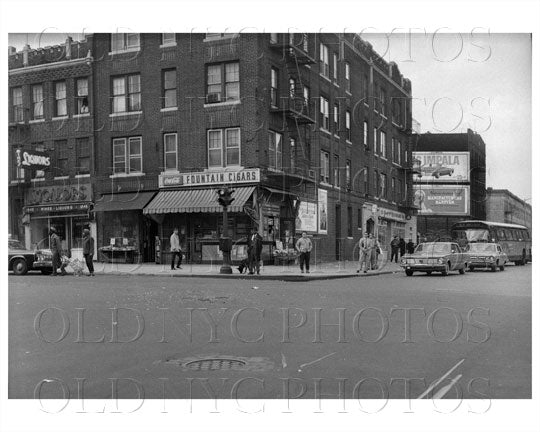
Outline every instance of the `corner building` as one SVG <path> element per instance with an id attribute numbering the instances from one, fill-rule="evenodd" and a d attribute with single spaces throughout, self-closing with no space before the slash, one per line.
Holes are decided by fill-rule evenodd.
<path id="1" fill-rule="evenodd" d="M 272 34 L 92 34 L 92 71 L 94 167 L 92 183 L 95 204 L 91 213 L 95 217 L 100 258 L 140 261 L 168 261 L 169 237 L 174 227 L 178 227 L 188 261 L 197 263 L 219 261 L 218 240 L 222 232 L 222 208 L 218 205 L 216 190 L 224 185 L 234 188 L 234 201 L 229 209 L 229 230 L 234 242 L 233 261 L 245 256 L 247 235 L 255 225 L 263 237 L 263 259 L 270 263 L 275 247 L 292 247 L 302 231 L 307 231 L 314 241 L 313 260 L 322 261 L 357 259 L 356 244 L 364 231 L 376 233 L 385 249 L 394 234 L 407 238 L 416 236 L 415 210 L 412 205 L 411 144 L 411 83 L 399 73 L 397 65 L 383 60 L 370 45 L 354 34 Z"/>

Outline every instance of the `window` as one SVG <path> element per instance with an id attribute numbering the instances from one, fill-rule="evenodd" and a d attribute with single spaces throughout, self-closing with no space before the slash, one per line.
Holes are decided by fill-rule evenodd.
<path id="1" fill-rule="evenodd" d="M 90 148 L 89 137 L 76 139 L 76 170 L 77 174 L 86 174 L 90 173 Z"/>
<path id="2" fill-rule="evenodd" d="M 124 173 L 128 174 L 133 173 L 142 173 L 142 137 L 130 137 L 128 138 L 119 138 L 113 139 L 113 174 Z"/>
<path id="3" fill-rule="evenodd" d="M 397 164 L 401 165 L 401 142 L 399 141 L 397 141 L 396 154 L 396 160 Z"/>
<path id="4" fill-rule="evenodd" d="M 392 138 L 391 143 L 391 159 L 394 163 L 396 160 L 396 142 L 395 138 Z"/>
<path id="5" fill-rule="evenodd" d="M 84 114 L 89 113 L 88 85 L 88 79 L 86 78 L 76 79 L 76 96 L 77 114 Z"/>
<path id="6" fill-rule="evenodd" d="M 378 172 L 376 171 L 378 170 L 374 170 L 374 182 L 375 196 L 379 196 L 380 181 L 380 177 Z"/>
<path id="7" fill-rule="evenodd" d="M 22 87 L 17 87 L 12 89 L 12 107 L 13 109 L 12 118 L 14 122 L 24 122 L 23 96 Z"/>
<path id="8" fill-rule="evenodd" d="M 44 118 L 43 101 L 43 86 L 41 84 L 32 86 L 32 119 L 36 120 Z"/>
<path id="9" fill-rule="evenodd" d="M 289 148 L 290 154 L 290 168 L 293 169 L 295 168 L 296 164 L 296 141 L 294 138 L 290 138 Z"/>
<path id="10" fill-rule="evenodd" d="M 346 113 L 346 119 L 345 117 L 346 123 L 346 138 L 349 142 L 350 141 L 352 140 L 351 127 L 351 114 L 349 110 L 347 110 Z"/>
<path id="11" fill-rule="evenodd" d="M 347 210 L 347 236 L 351 238 L 353 237 L 353 221 L 352 223 L 353 217 L 353 212 L 352 207 L 348 207 Z"/>
<path id="12" fill-rule="evenodd" d="M 320 46 L 320 73 L 324 76 L 328 78 L 329 78 L 330 75 L 329 70 L 329 60 L 328 47 L 325 45 L 321 43 Z"/>
<path id="13" fill-rule="evenodd" d="M 137 33 L 115 33 L 111 35 L 111 51 L 115 52 L 127 50 L 135 50 L 140 48 L 140 35 Z"/>
<path id="14" fill-rule="evenodd" d="M 278 170 L 282 170 L 282 134 L 273 131 L 269 131 L 269 149 L 268 153 L 269 157 L 268 163 L 270 167 Z"/>
<path id="15" fill-rule="evenodd" d="M 381 86 L 379 95 L 380 103 L 380 111 L 383 116 L 386 116 L 386 93 L 385 91 Z"/>
<path id="16" fill-rule="evenodd" d="M 367 166 L 365 166 L 363 170 L 363 187 L 364 193 L 368 194 L 369 192 L 369 170 Z"/>
<path id="17" fill-rule="evenodd" d="M 296 91 L 296 80 L 293 78 L 289 78 L 289 95 L 290 99 L 295 99 Z"/>
<path id="18" fill-rule="evenodd" d="M 163 85 L 162 94 L 163 108 L 177 107 L 177 93 L 176 86 L 177 88 L 176 79 L 176 69 L 172 69 L 163 71 L 162 81 Z"/>
<path id="19" fill-rule="evenodd" d="M 326 130 L 329 130 L 329 100 L 322 96 L 320 98 L 320 127 Z"/>
<path id="20" fill-rule="evenodd" d="M 309 44 L 308 34 L 307 33 L 303 33 L 303 37 L 302 44 L 303 51 L 307 53 L 308 52 Z"/>
<path id="21" fill-rule="evenodd" d="M 351 187 L 351 162 L 352 161 L 348 160 L 346 162 L 346 186 L 349 190 Z"/>
<path id="22" fill-rule="evenodd" d="M 379 197 L 384 198 L 384 199 L 387 198 L 387 178 L 386 174 L 381 174 L 380 177 L 380 188 Z"/>
<path id="23" fill-rule="evenodd" d="M 368 123 L 369 122 L 365 121 L 363 123 L 363 144 L 366 146 L 368 146 Z"/>
<path id="24" fill-rule="evenodd" d="M 396 183 L 396 179 L 393 177 L 392 176 L 391 183 L 391 193 L 392 201 L 397 202 L 397 196 Z"/>
<path id="25" fill-rule="evenodd" d="M 240 166 L 240 128 L 230 128 L 228 129 L 219 129 L 209 130 L 207 135 L 208 145 L 208 167 L 215 167 Z"/>
<path id="26" fill-rule="evenodd" d="M 333 123 L 334 123 L 333 127 L 334 129 L 334 133 L 338 134 L 339 132 L 339 104 L 335 103 L 337 104 L 334 104 L 333 119 Z"/>
<path id="27" fill-rule="evenodd" d="M 380 133 L 380 144 L 379 142 L 380 148 L 380 153 L 383 158 L 386 158 L 387 154 L 386 143 L 386 133 L 382 131 Z"/>
<path id="28" fill-rule="evenodd" d="M 112 113 L 135 112 L 141 110 L 141 94 L 140 77 L 139 73 L 134 75 L 131 75 L 112 78 L 112 91 L 113 95 L 112 102 Z"/>
<path id="29" fill-rule="evenodd" d="M 345 63 L 345 87 L 346 91 L 351 92 L 350 70 L 350 65 L 349 63 Z"/>
<path id="30" fill-rule="evenodd" d="M 374 128 L 373 131 L 373 150 L 378 153 L 378 132 L 377 128 Z"/>
<path id="31" fill-rule="evenodd" d="M 32 178 L 38 179 L 36 178 L 44 178 L 45 176 L 45 171 L 43 170 L 36 170 L 32 172 L 34 173 Z M 35 143 L 33 146 L 35 151 L 39 152 L 43 152 L 45 151 L 45 147 L 43 143 Z"/>
<path id="32" fill-rule="evenodd" d="M 357 219 L 357 228 L 361 229 L 362 227 L 362 209 L 360 208 L 358 208 Z"/>
<path id="33" fill-rule="evenodd" d="M 177 133 L 172 133 L 170 134 L 164 134 L 163 138 L 164 152 L 164 165 L 165 171 L 177 171 L 178 168 L 177 163 L 178 159 L 177 154 Z"/>
<path id="34" fill-rule="evenodd" d="M 271 102 L 271 106 L 276 107 L 278 107 L 278 75 L 278 70 L 275 68 L 271 68 L 271 91 L 270 96 Z"/>
<path id="35" fill-rule="evenodd" d="M 67 140 L 59 140 L 54 142 L 54 148 L 56 157 L 54 170 L 55 176 L 65 176 L 69 174 L 69 158 L 68 160 L 69 154 L 68 149 Z"/>
<path id="36" fill-rule="evenodd" d="M 329 177 L 330 173 L 329 160 L 329 153 L 325 152 L 326 151 L 321 151 L 320 154 L 320 181 L 329 184 L 330 180 Z"/>
<path id="37" fill-rule="evenodd" d="M 304 86 L 303 90 L 304 98 L 306 106 L 309 106 L 310 98 L 310 89 L 308 86 Z"/>
<path id="38" fill-rule="evenodd" d="M 207 66 L 207 103 L 217 103 L 227 101 L 235 101 L 240 99 L 239 72 L 239 62 L 233 62 Z"/>
<path id="39" fill-rule="evenodd" d="M 270 43 L 275 44 L 278 42 L 278 33 L 270 33 Z"/>
<path id="40" fill-rule="evenodd" d="M 406 197 L 403 194 L 403 184 L 402 180 L 398 179 L 398 187 L 396 191 L 396 197 L 395 201 L 398 202 L 406 201 Z"/>
<path id="41" fill-rule="evenodd" d="M 393 108 L 392 112 L 393 122 L 397 124 L 397 125 L 401 125 L 401 102 L 399 98 L 393 98 L 392 101 Z"/>
<path id="42" fill-rule="evenodd" d="M 174 33 L 162 33 L 162 45 L 175 45 L 176 43 L 176 34 Z"/>
<path id="43" fill-rule="evenodd" d="M 338 56 L 335 52 L 333 55 L 333 77 L 334 81 L 337 81 L 338 77 Z"/>
<path id="44" fill-rule="evenodd" d="M 340 166 L 339 157 L 338 155 L 334 155 L 333 162 L 333 179 L 334 183 L 333 183 L 335 187 L 340 187 Z"/>
<path id="45" fill-rule="evenodd" d="M 55 117 L 67 116 L 67 108 L 66 89 L 66 85 L 65 81 L 55 82 L 55 111 L 54 113 Z"/>

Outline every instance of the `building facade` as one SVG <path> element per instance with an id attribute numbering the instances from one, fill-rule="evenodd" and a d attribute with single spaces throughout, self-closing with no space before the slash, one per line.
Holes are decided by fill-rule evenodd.
<path id="1" fill-rule="evenodd" d="M 469 129 L 466 133 L 436 134 L 429 133 L 413 135 L 413 162 L 414 202 L 418 208 L 417 227 L 419 236 L 431 240 L 449 236 L 452 225 L 460 220 L 471 219 L 486 220 L 486 179 L 485 144 L 480 135 Z"/>
<path id="2" fill-rule="evenodd" d="M 76 246 L 77 227 L 88 223 L 95 232 L 100 259 L 155 261 L 167 259 L 168 239 L 173 228 L 178 226 L 186 255 L 191 262 L 209 262 L 220 259 L 218 240 L 224 230 L 216 190 L 223 186 L 233 187 L 235 200 L 229 210 L 229 230 L 234 241 L 233 259 L 239 259 L 246 253 L 246 236 L 256 226 L 264 240 L 263 259 L 270 261 L 275 248 L 290 248 L 303 230 L 313 237 L 315 261 L 357 259 L 356 243 L 364 231 L 376 233 L 384 248 L 393 236 L 416 237 L 416 217 L 412 203 L 411 146 L 411 83 L 400 74 L 396 64 L 386 62 L 355 34 L 94 34 L 76 45 L 80 57 L 74 58 L 71 40 L 56 48 L 58 61 L 43 61 L 33 74 L 32 64 L 23 62 L 24 53 L 10 53 L 10 146 L 12 150 L 27 148 L 49 155 L 61 172 L 48 170 L 43 177 L 35 168 L 18 179 L 16 160 L 10 183 L 11 233 L 24 231 L 28 244 L 43 235 L 31 222 L 38 208 L 47 225 L 54 224 L 58 211 L 70 227 L 70 242 Z M 63 204 L 67 195 L 54 187 L 84 185 L 86 195 L 71 193 L 73 203 L 88 203 L 88 208 L 77 207 L 71 220 L 66 207 L 42 209 L 35 196 L 56 196 Z M 44 119 L 18 118 L 18 110 L 35 111 L 36 89 L 41 84 L 45 110 Z M 63 98 L 67 107 L 59 115 L 55 111 Z M 62 70 L 64 75 L 51 75 L 51 70 Z M 88 171 L 80 171 L 77 167 L 84 164 Z M 31 59 L 35 50 L 26 49 Z M 82 212 L 88 218 L 79 222 Z"/>
<path id="3" fill-rule="evenodd" d="M 518 197 L 506 189 L 494 189 L 489 187 L 486 192 L 486 220 L 493 222 L 509 223 L 526 226 L 532 233 L 532 206 L 524 200 Z"/>

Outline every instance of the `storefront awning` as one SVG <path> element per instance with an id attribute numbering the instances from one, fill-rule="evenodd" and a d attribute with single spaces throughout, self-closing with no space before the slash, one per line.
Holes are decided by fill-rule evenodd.
<path id="1" fill-rule="evenodd" d="M 118 211 L 135 210 L 142 210 L 154 196 L 156 192 L 132 192 L 134 193 L 111 194 L 104 194 L 101 199 L 96 202 L 94 208 L 94 212 Z"/>
<path id="2" fill-rule="evenodd" d="M 218 197 L 215 189 L 191 189 L 188 190 L 160 191 L 152 201 L 143 210 L 144 214 L 183 213 L 206 213 L 210 212 L 219 213 L 224 209 L 218 204 Z M 255 187 L 236 187 L 233 194 L 234 200 L 232 204 L 228 207 L 228 212 L 242 212 L 245 204 L 254 191 Z"/>

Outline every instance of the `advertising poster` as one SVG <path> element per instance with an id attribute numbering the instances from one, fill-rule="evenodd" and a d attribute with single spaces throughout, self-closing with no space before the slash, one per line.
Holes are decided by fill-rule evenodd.
<path id="1" fill-rule="evenodd" d="M 462 186 L 458 187 L 450 186 L 430 186 L 414 185 L 414 205 L 419 208 L 418 215 L 437 215 L 464 216 L 469 214 L 469 186 Z"/>
<path id="2" fill-rule="evenodd" d="M 323 189 L 318 189 L 318 217 L 319 223 L 318 232 L 321 234 L 327 234 L 328 228 L 328 208 L 327 191 Z"/>
<path id="3" fill-rule="evenodd" d="M 420 182 L 428 182 L 432 183 L 439 182 L 465 182 L 469 181 L 469 172 L 470 168 L 469 159 L 469 152 L 413 152 L 413 164 L 415 167 L 415 171 L 413 175 L 413 181 Z"/>
<path id="4" fill-rule="evenodd" d="M 298 214 L 296 220 L 296 231 L 299 235 L 302 231 L 311 232 L 317 232 L 317 204 L 309 202 L 301 201 L 298 210 Z"/>

